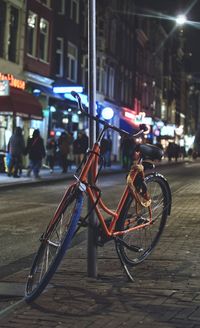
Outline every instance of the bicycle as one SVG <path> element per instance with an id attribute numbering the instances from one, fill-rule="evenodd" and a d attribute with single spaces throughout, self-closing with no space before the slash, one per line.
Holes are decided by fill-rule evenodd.
<path id="1" fill-rule="evenodd" d="M 100 143 L 107 129 L 112 129 L 121 134 L 131 138 L 140 135 L 145 132 L 145 127 L 143 124 L 140 131 L 132 136 L 127 132 L 87 113 L 83 108 L 80 96 L 73 91 L 72 94 L 77 100 L 79 108 L 85 115 L 100 123 L 103 127 L 100 132 L 94 145 L 86 154 L 75 174 L 75 182 L 66 190 L 62 199 L 56 210 L 54 215 L 40 239 L 40 244 L 31 268 L 26 285 L 25 297 L 28 302 L 32 301 L 40 295 L 45 288 L 57 269 L 71 242 L 80 227 L 85 226 L 89 215 L 94 210 L 99 221 L 97 244 L 102 247 L 107 241 L 114 240 L 117 254 L 127 276 L 130 281 L 134 280 L 130 272 L 130 268 L 144 261 L 151 253 L 158 242 L 166 223 L 167 218 L 170 214 L 172 198 L 170 188 L 168 183 L 164 176 L 156 172 L 147 171 L 155 167 L 153 161 L 162 159 L 163 153 L 161 149 L 149 144 L 140 144 L 137 148 L 137 158 L 130 171 L 127 177 L 127 184 L 115 210 L 108 208 L 101 198 L 101 190 L 97 185 L 97 180 L 100 172 L 103 165 L 100 153 Z M 83 204 L 83 194 L 86 193 L 90 199 L 92 206 L 88 213 L 85 217 L 81 217 L 81 211 Z M 93 175 L 92 183 L 88 183 L 88 173 Z M 102 211 L 110 217 L 106 218 Z"/>

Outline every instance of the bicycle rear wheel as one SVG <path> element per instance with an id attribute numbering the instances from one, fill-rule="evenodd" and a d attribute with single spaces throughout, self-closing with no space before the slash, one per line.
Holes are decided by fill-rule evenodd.
<path id="1" fill-rule="evenodd" d="M 32 265 L 26 284 L 25 297 L 28 302 L 32 301 L 40 295 L 47 285 L 50 280 L 57 269 L 74 235 L 81 211 L 83 200 L 83 196 L 79 189 L 75 188 L 68 193 L 66 195 L 61 202 L 57 211 L 56 212 L 55 219 L 51 220 L 48 226 L 46 232 L 42 236 L 40 242 L 41 242 Z"/>
<path id="2" fill-rule="evenodd" d="M 151 202 L 152 220 L 151 224 L 137 230 L 131 231 L 120 237 L 122 241 L 121 243 L 120 240 L 116 243 L 117 251 L 119 253 L 121 261 L 130 266 L 134 266 L 144 261 L 151 253 L 154 248 L 157 244 L 165 226 L 168 215 L 170 211 L 171 194 L 170 193 L 169 187 L 165 179 L 161 175 L 151 174 L 145 178 L 149 196 L 150 194 Z M 121 211 L 117 227 L 117 230 L 124 230 L 144 223 L 148 223 L 149 217 L 149 208 L 141 206 L 139 211 L 136 215 L 136 207 L 135 200 L 130 192 Z"/>

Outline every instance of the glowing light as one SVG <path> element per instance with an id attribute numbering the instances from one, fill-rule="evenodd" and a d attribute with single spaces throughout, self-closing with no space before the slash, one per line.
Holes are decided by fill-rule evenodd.
<path id="1" fill-rule="evenodd" d="M 185 15 L 178 15 L 176 19 L 177 26 L 178 25 L 184 25 L 187 21 L 187 19 Z"/>
<path id="2" fill-rule="evenodd" d="M 50 132 L 50 136 L 53 137 L 55 136 L 55 131 L 51 130 Z"/>
<path id="3" fill-rule="evenodd" d="M 112 108 L 110 107 L 105 107 L 104 109 L 103 107 L 102 114 L 101 112 L 103 118 L 107 120 L 109 120 L 113 118 L 114 114 L 114 112 Z"/>
<path id="4" fill-rule="evenodd" d="M 62 121 L 65 125 L 66 124 L 69 122 L 69 119 L 67 118 L 63 118 Z"/>
<path id="5" fill-rule="evenodd" d="M 124 114 L 124 116 L 130 119 L 135 119 L 135 114 L 133 114 L 127 111 L 125 111 Z"/>
<path id="6" fill-rule="evenodd" d="M 74 91 L 78 93 L 82 93 L 83 91 L 83 87 L 81 86 L 63 86 L 59 87 L 54 87 L 53 90 L 54 93 L 71 93 L 71 91 Z"/>
<path id="7" fill-rule="evenodd" d="M 37 89 L 34 89 L 33 92 L 34 95 L 39 96 L 41 94 L 41 90 Z"/>
<path id="8" fill-rule="evenodd" d="M 54 106 L 50 106 L 50 111 L 52 112 L 56 112 L 56 108 Z"/>

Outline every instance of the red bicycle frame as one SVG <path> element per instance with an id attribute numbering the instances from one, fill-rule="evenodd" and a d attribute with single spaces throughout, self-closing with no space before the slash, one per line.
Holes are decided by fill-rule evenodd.
<path id="1" fill-rule="evenodd" d="M 108 237 L 116 236 L 125 234 L 131 231 L 140 229 L 152 223 L 151 206 L 148 207 L 149 211 L 149 222 L 141 224 L 131 228 L 125 229 L 127 230 L 117 231 L 115 230 L 116 224 L 127 197 L 130 192 L 130 188 L 127 184 L 115 211 L 109 209 L 105 204 L 102 199 L 98 194 L 98 191 L 92 188 L 88 183 L 87 177 L 90 169 L 92 173 L 92 178 L 94 182 L 98 173 L 98 163 L 100 151 L 100 147 L 98 143 L 95 143 L 83 167 L 80 172 L 79 177 L 76 177 L 78 181 L 86 186 L 86 192 L 89 196 L 91 203 L 94 207 L 97 217 L 101 224 L 105 234 Z M 110 223 L 107 227 L 106 221 L 100 210 L 101 209 L 113 218 Z M 135 170 L 135 173 L 133 177 L 133 182 L 139 172 Z M 133 193 L 135 200 L 136 204 L 138 203 L 137 196 Z M 141 157 L 139 155 L 138 164 L 141 160 Z M 96 205 L 95 205 L 97 198 L 99 199 Z"/>

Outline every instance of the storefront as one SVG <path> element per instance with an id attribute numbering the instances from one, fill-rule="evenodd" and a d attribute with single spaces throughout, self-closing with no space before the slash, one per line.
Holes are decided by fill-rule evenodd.
<path id="1" fill-rule="evenodd" d="M 42 106 L 38 100 L 31 94 L 24 90 L 25 82 L 20 80 L 14 79 L 13 75 L 4 75 L 4 78 L 8 76 L 9 85 L 9 89 L 8 93 L 4 95 L 2 91 L 0 98 L 0 150 L 6 151 L 9 139 L 13 132 L 16 126 L 20 126 L 23 129 L 25 141 L 30 134 L 31 130 L 38 127 L 38 122 L 43 121 Z M 16 83 L 12 82 L 16 80 Z M 0 81 L 3 82 L 4 80 Z"/>

